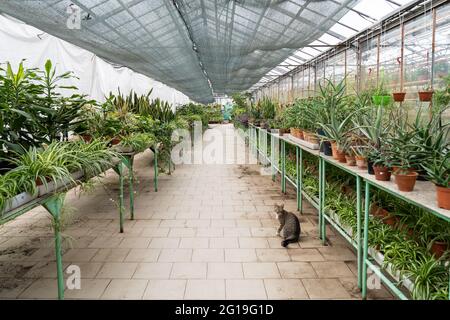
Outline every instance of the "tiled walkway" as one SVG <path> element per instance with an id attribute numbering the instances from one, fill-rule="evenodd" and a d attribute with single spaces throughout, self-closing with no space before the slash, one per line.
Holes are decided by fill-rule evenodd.
<path id="1" fill-rule="evenodd" d="M 172 176 L 161 176 L 159 192 L 155 193 L 152 187 L 151 153 L 146 153 L 136 158 L 135 172 L 138 179 L 134 221 L 126 220 L 124 234 L 118 233 L 118 216 L 116 204 L 110 199 L 117 199 L 118 178 L 111 170 L 92 193 L 79 195 L 72 191 L 68 193 L 67 202 L 76 212 L 65 233 L 72 247 L 66 247 L 63 260 L 66 267 L 72 264 L 81 267 L 81 290 L 66 290 L 66 298 L 113 299 L 345 299 L 361 297 L 356 286 L 356 257 L 340 237 L 328 230 L 331 245 L 323 247 L 317 237 L 317 219 L 314 210 L 305 202 L 305 209 L 300 218 L 303 232 L 300 242 L 285 249 L 280 246 L 280 238 L 275 237 L 276 223 L 273 214 L 273 204 L 284 203 L 287 209 L 294 211 L 296 204 L 293 189 L 283 196 L 280 192 L 279 181 L 273 183 L 270 176 L 261 176 L 257 165 L 190 165 L 178 166 Z M 0 228 L 0 298 L 56 298 L 56 277 L 52 234 L 49 217 L 43 208 L 38 208 Z M 385 298 L 390 297 L 389 293 L 382 289 L 369 292 L 372 297 Z"/>

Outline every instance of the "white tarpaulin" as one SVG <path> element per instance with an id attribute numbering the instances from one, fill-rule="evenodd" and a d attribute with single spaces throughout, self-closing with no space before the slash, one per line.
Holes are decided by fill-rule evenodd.
<path id="1" fill-rule="evenodd" d="M 10 61 L 15 71 L 21 60 L 26 59 L 25 66 L 29 68 L 38 67 L 43 69 L 46 60 L 50 59 L 57 68 L 57 74 L 72 70 L 79 80 L 75 79 L 73 85 L 77 86 L 82 92 L 99 101 L 104 101 L 104 97 L 111 92 L 117 92 L 118 87 L 126 95 L 131 89 L 140 94 L 146 93 L 153 87 L 152 99 L 158 97 L 174 105 L 187 103 L 190 99 L 181 92 L 125 67 L 116 67 L 106 62 L 92 53 L 48 34 L 13 18 L 0 14 L 0 64 Z"/>

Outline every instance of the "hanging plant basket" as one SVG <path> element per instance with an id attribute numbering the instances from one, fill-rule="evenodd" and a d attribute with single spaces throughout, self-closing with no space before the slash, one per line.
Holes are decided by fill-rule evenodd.
<path id="1" fill-rule="evenodd" d="M 393 98 L 389 95 L 374 95 L 373 97 L 372 95 L 372 100 L 374 104 L 374 105 L 378 106 L 382 105 L 385 106 L 390 104 L 391 102 L 391 98 Z"/>
<path id="2" fill-rule="evenodd" d="M 432 98 L 434 91 L 430 90 L 426 91 L 419 91 L 418 93 L 420 102 L 429 102 L 433 99 Z"/>
<path id="3" fill-rule="evenodd" d="M 403 102 L 405 100 L 406 92 L 394 92 L 396 93 L 392 93 L 394 101 L 397 102 Z"/>

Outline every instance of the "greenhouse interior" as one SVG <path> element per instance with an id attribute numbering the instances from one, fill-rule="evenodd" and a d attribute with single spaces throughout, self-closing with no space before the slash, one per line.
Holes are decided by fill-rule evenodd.
<path id="1" fill-rule="evenodd" d="M 0 2 L 0 300 L 304 300 L 450 300 L 450 1 L 438 0 L 10 0 Z"/>

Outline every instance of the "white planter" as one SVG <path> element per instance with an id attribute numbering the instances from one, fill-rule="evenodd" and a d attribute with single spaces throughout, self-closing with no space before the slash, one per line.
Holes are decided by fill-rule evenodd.
<path id="1" fill-rule="evenodd" d="M 31 201 L 36 198 L 37 198 L 37 194 L 36 196 L 31 195 L 30 193 L 24 192 L 23 192 L 8 200 L 6 204 L 5 209 L 2 211 L 7 212 L 13 210 Z"/>

